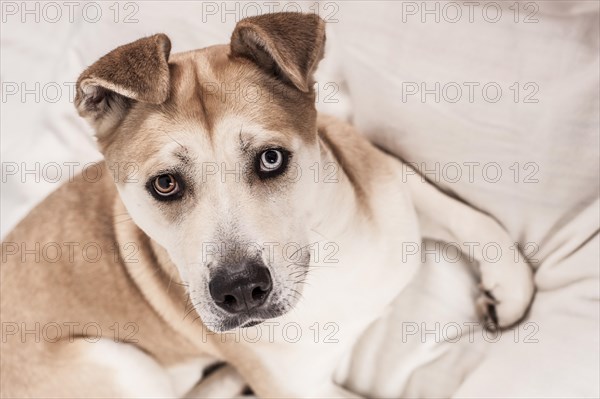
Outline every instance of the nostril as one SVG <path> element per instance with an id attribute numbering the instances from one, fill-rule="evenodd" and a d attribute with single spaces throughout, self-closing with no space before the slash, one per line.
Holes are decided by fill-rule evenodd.
<path id="1" fill-rule="evenodd" d="M 230 307 L 236 306 L 237 302 L 236 298 L 232 295 L 225 295 L 222 303 L 227 306 Z"/>
<path id="2" fill-rule="evenodd" d="M 251 295 L 252 295 L 252 299 L 257 302 L 261 301 L 265 299 L 268 293 L 268 291 L 267 290 L 263 290 L 262 288 L 258 286 L 253 289 Z"/>

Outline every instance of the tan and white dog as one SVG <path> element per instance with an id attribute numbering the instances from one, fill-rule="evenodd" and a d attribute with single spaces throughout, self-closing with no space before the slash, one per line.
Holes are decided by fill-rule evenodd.
<path id="1" fill-rule="evenodd" d="M 257 395 L 265 397 L 315 397 L 352 396 L 334 383 L 334 372 L 360 335 L 410 281 L 420 263 L 419 255 L 402 259 L 405 243 L 420 243 L 422 234 L 455 243 L 496 242 L 506 255 L 513 242 L 497 222 L 408 173 L 403 163 L 375 148 L 346 123 L 316 114 L 313 74 L 324 52 L 324 22 L 315 15 L 284 13 L 245 18 L 236 25 L 230 44 L 170 55 L 170 40 L 161 33 L 117 48 L 84 71 L 77 83 L 76 109 L 92 124 L 105 161 L 98 166 L 99 179 L 81 176 L 61 187 L 38 206 L 6 237 L 2 246 L 1 291 L 2 340 L 1 349 L 2 397 L 171 397 L 240 394 L 244 379 Z M 507 255 L 492 264 L 476 254 L 481 276 L 481 295 L 476 301 L 483 318 L 502 328 L 517 322 L 524 315 L 533 295 L 532 271 L 526 263 Z M 195 387 L 209 366 L 224 361 L 232 365 L 216 370 L 206 378 L 218 381 L 218 394 L 209 383 Z"/>

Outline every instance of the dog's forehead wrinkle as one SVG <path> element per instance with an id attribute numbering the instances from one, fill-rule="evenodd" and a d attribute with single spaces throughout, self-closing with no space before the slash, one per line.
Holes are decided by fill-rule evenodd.
<path id="1" fill-rule="evenodd" d="M 202 80 L 199 69 L 197 65 L 193 68 L 195 79 L 195 86 L 197 95 L 195 97 L 198 103 L 198 108 L 200 109 L 205 128 L 209 138 L 212 139 L 212 135 L 213 121 L 211 114 L 209 110 L 206 102 L 208 99 L 206 98 L 207 94 L 205 90 L 202 86 Z M 211 68 L 209 63 L 208 65 L 202 69 L 206 73 L 211 73 Z M 197 57 L 201 60 L 203 58 Z"/>
<path id="2" fill-rule="evenodd" d="M 206 95 L 203 90 L 196 59 L 201 57 L 195 55 L 196 52 L 179 53 L 173 57 L 170 62 L 171 91 L 168 100 L 162 104 L 161 110 L 164 116 L 167 121 L 178 120 L 183 120 L 192 122 L 200 127 L 202 131 L 209 132 L 211 124 L 210 113 L 207 109 L 205 102 Z"/>
<path id="3" fill-rule="evenodd" d="M 185 146 L 182 145 L 180 149 L 175 150 L 173 154 L 181 163 L 187 166 L 189 166 L 191 162 L 191 159 L 189 153 L 189 149 Z"/>
<path id="4" fill-rule="evenodd" d="M 246 138 L 244 138 L 243 131 L 243 125 L 241 125 L 239 133 L 239 139 L 240 149 L 242 153 L 247 153 L 249 147 L 251 143 L 251 141 Z"/>

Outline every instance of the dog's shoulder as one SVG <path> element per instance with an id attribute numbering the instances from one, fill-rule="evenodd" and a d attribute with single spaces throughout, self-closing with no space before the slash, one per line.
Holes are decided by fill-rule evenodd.
<path id="1" fill-rule="evenodd" d="M 109 170 L 104 162 L 88 164 L 84 170 L 63 184 L 32 209 L 27 215 L 6 237 L 3 242 L 14 240 L 21 241 L 31 239 L 47 242 L 61 238 L 67 238 L 75 233 L 78 237 L 85 236 L 89 233 L 106 231 L 103 225 L 107 223 L 112 223 L 113 217 L 112 211 L 117 192 Z"/>
<path id="2" fill-rule="evenodd" d="M 396 182 L 400 161 L 379 149 L 351 124 L 332 116 L 324 114 L 318 114 L 317 127 L 320 140 L 331 153 L 338 164 L 348 177 L 360 197 L 373 192 L 373 187 L 390 182 Z"/>

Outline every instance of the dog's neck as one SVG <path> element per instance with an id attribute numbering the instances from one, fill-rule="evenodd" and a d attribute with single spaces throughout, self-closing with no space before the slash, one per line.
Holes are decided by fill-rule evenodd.
<path id="1" fill-rule="evenodd" d="M 320 175 L 318 181 L 320 185 L 313 221 L 316 230 L 329 238 L 333 238 L 345 232 L 349 226 L 358 226 L 367 221 L 372 222 L 373 214 L 369 193 L 373 182 L 368 169 L 372 167 L 372 146 L 353 130 L 349 129 L 340 133 L 340 129 L 328 129 L 330 122 L 328 117 L 324 117 L 326 123 L 318 128 L 318 138 L 320 150 Z"/>

